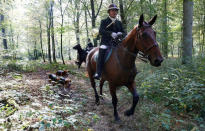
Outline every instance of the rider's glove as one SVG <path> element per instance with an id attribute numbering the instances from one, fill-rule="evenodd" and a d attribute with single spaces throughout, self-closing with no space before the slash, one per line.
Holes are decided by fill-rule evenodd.
<path id="1" fill-rule="evenodd" d="M 111 35 L 114 40 L 118 35 L 116 34 L 118 33 L 113 32 Z"/>
<path id="2" fill-rule="evenodd" d="M 117 32 L 117 36 L 121 36 L 122 34 L 122 32 Z"/>

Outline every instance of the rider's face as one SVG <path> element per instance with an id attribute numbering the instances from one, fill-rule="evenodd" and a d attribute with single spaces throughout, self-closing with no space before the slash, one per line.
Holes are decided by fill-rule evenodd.
<path id="1" fill-rule="evenodd" d="M 113 18 L 117 18 L 116 17 L 118 13 L 118 10 L 114 9 L 110 9 L 112 10 L 109 10 L 109 16 Z"/>

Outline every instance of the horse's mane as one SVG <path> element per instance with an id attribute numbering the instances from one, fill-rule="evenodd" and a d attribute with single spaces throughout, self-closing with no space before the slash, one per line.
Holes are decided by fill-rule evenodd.
<path id="1" fill-rule="evenodd" d="M 122 42 L 121 44 L 125 47 L 128 46 L 125 44 L 129 43 L 129 39 L 130 41 L 131 39 L 135 34 L 136 36 L 136 31 L 137 33 L 136 28 L 137 30 L 138 26 L 135 26 L 126 36 Z"/>

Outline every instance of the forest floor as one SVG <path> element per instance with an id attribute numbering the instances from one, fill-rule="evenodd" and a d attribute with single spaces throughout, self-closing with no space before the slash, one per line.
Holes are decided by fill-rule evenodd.
<path id="1" fill-rule="evenodd" d="M 194 131 L 198 129 L 196 123 L 187 116 L 179 115 L 169 110 L 162 105 L 164 104 L 158 104 L 145 98 L 141 98 L 136 108 L 134 116 L 128 117 L 124 116 L 124 111 L 130 108 L 132 101 L 132 96 L 124 86 L 117 90 L 118 102 L 118 110 L 121 120 L 122 121 L 115 123 L 113 115 L 113 109 L 112 102 L 107 83 L 104 84 L 103 93 L 103 99 L 100 100 L 100 104 L 98 107 L 95 103 L 95 98 L 93 90 L 87 77 L 85 71 L 85 66 L 78 70 L 76 66 L 72 66 L 71 71 L 68 76 L 72 81 L 72 87 L 66 95 L 61 95 L 62 88 L 56 86 L 52 86 L 48 81 L 48 73 L 55 73 L 55 71 L 50 71 L 39 68 L 36 72 L 22 72 L 10 71 L 1 72 L 0 77 L 0 130 L 53 130 L 77 130 L 114 131 L 159 130 L 168 130 L 189 129 Z"/>

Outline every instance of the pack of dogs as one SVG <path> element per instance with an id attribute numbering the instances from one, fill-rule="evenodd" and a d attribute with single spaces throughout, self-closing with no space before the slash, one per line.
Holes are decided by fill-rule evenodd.
<path id="1" fill-rule="evenodd" d="M 65 85 L 63 86 L 69 88 L 71 85 L 71 81 L 68 77 L 67 79 L 68 71 L 64 70 L 66 71 L 60 70 L 59 70 L 55 73 L 57 74 L 49 74 L 49 80 L 48 80 L 53 86 L 57 84 L 60 84 Z"/>

